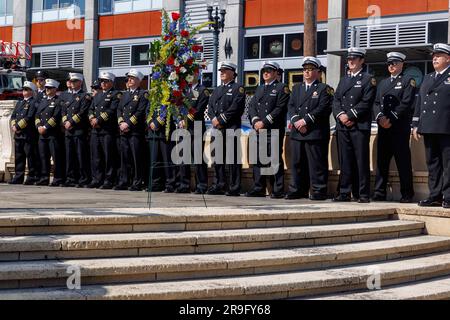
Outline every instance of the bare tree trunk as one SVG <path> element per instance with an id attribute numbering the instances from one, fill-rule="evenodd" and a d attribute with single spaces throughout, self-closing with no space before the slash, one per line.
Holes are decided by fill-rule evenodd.
<path id="1" fill-rule="evenodd" d="M 317 0 L 304 0 L 304 56 L 317 56 Z"/>

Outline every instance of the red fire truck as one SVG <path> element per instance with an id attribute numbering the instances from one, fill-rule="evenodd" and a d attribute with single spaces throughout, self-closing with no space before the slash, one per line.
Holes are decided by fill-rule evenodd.
<path id="1" fill-rule="evenodd" d="M 22 97 L 22 87 L 25 80 L 26 82 L 26 76 L 25 67 L 21 66 L 21 61 L 31 61 L 31 47 L 29 44 L 18 42 L 5 42 L 0 39 L 0 100 L 16 100 Z"/>

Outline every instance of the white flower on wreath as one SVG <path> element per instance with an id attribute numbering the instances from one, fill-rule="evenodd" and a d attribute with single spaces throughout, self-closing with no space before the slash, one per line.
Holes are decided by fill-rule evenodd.
<path id="1" fill-rule="evenodd" d="M 187 77 L 186 75 L 186 80 L 188 83 L 192 83 L 194 80 L 194 76 L 192 75 L 188 75 Z"/>
<path id="2" fill-rule="evenodd" d="M 186 73 L 187 71 L 188 70 L 184 67 L 181 67 L 180 70 L 181 73 Z"/>
<path id="3" fill-rule="evenodd" d="M 179 65 L 180 67 L 180 61 L 179 63 L 178 59 L 175 59 L 174 66 L 178 67 Z"/>
<path id="4" fill-rule="evenodd" d="M 170 75 L 169 78 L 169 80 L 178 80 L 178 76 L 176 72 L 177 71 L 173 71 Z"/>

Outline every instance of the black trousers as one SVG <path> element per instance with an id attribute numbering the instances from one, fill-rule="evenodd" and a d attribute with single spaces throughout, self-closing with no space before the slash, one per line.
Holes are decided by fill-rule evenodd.
<path id="1" fill-rule="evenodd" d="M 66 169 L 66 179 L 68 183 L 72 183 L 84 185 L 88 184 L 90 182 L 91 178 L 89 162 L 89 152 L 87 140 L 87 135 L 67 136 L 66 134 L 65 139 Z"/>
<path id="2" fill-rule="evenodd" d="M 218 159 L 214 163 L 214 168 L 215 174 L 213 183 L 212 188 L 224 190 L 228 184 L 228 191 L 231 193 L 240 193 L 241 187 L 241 176 L 242 166 L 241 159 L 238 160 L 238 148 L 241 148 L 241 143 L 239 138 L 235 137 L 229 141 L 227 141 L 226 136 L 226 131 L 221 129 L 222 135 L 222 151 L 223 159 Z M 229 155 L 232 149 L 233 153 L 233 158 L 227 159 L 227 152 Z M 228 170 L 229 179 L 227 184 L 227 176 L 226 171 Z M 213 137 L 211 142 L 214 143 L 216 137 Z M 222 163 L 219 163 L 220 160 L 223 160 Z"/>
<path id="3" fill-rule="evenodd" d="M 339 189 L 341 194 L 350 194 L 352 191 L 352 185 L 355 180 L 355 167 L 357 170 L 357 174 L 359 178 L 359 197 L 364 198 L 370 198 L 370 149 L 369 145 L 370 141 L 370 131 L 352 130 L 339 130 L 337 133 L 337 141 L 339 146 L 340 184 Z"/>
<path id="4" fill-rule="evenodd" d="M 123 186 L 127 186 L 132 185 L 132 186 L 140 188 L 142 184 L 143 180 L 143 154 L 142 150 L 144 137 L 140 135 L 120 135 L 120 157 L 121 161 L 120 172 L 120 177 L 118 185 Z"/>
<path id="5" fill-rule="evenodd" d="M 64 159 L 62 146 L 61 139 L 53 136 L 45 138 L 40 137 L 38 145 L 39 149 L 39 153 L 41 168 L 41 175 L 40 179 L 41 181 L 45 180 L 48 181 L 50 177 L 51 163 L 51 159 L 53 159 L 54 167 L 54 177 L 53 182 L 56 184 L 60 184 L 64 182 Z"/>
<path id="6" fill-rule="evenodd" d="M 378 133 L 377 148 L 377 168 L 374 194 L 386 198 L 386 190 L 388 179 L 389 167 L 392 157 L 394 157 L 400 177 L 400 189 L 402 197 L 414 197 L 413 179 L 411 159 L 411 154 L 409 145 L 410 139 L 410 130 L 405 130 L 405 132 L 393 132 L 390 130 L 379 129 Z"/>
<path id="7" fill-rule="evenodd" d="M 102 184 L 106 183 L 112 185 L 115 179 L 116 169 L 116 157 L 115 159 L 116 138 L 114 135 L 106 133 L 107 134 L 102 134 L 92 133 L 90 139 L 91 162 L 92 180 L 93 183 Z"/>
<path id="8" fill-rule="evenodd" d="M 172 161 L 171 156 L 172 150 L 175 144 L 173 141 L 167 141 L 164 135 L 164 138 L 154 138 L 156 139 L 148 138 L 150 153 L 150 167 L 152 179 L 152 190 L 156 190 L 164 186 L 165 188 L 174 189 L 176 188 L 176 167 Z M 161 174 L 162 171 L 164 175 Z"/>
<path id="9" fill-rule="evenodd" d="M 25 139 L 15 139 L 15 173 L 13 181 L 18 182 L 23 182 L 24 180 L 26 164 L 28 161 L 28 180 L 35 182 L 39 180 L 40 173 L 39 158 L 38 150 L 37 141 L 34 137 L 30 137 Z"/>
<path id="10" fill-rule="evenodd" d="M 288 192 L 303 196 L 307 196 L 311 185 L 313 194 L 327 195 L 328 173 L 328 139 L 318 140 L 299 140 L 291 139 L 291 169 L 292 177 Z"/>
<path id="11" fill-rule="evenodd" d="M 429 173 L 428 180 L 429 190 L 430 194 L 429 197 L 434 200 L 441 200 L 450 201 L 450 135 L 440 134 L 423 134 L 424 138 L 425 150 L 427 165 Z"/>
<path id="12" fill-rule="evenodd" d="M 205 144 L 203 140 L 203 135 L 198 137 L 194 136 L 193 131 L 191 131 L 191 162 L 188 164 L 183 164 L 179 166 L 179 175 L 178 188 L 190 188 L 191 174 L 191 168 L 192 163 L 195 171 L 195 179 L 196 189 L 206 192 L 208 187 L 208 181 L 207 164 L 203 160 L 203 156 Z M 195 139 L 201 139 L 201 144 L 202 164 L 194 164 L 194 160 L 195 144 L 198 143 Z M 180 143 L 182 139 L 181 137 Z"/>
<path id="13" fill-rule="evenodd" d="M 269 176 L 260 174 L 263 168 L 269 168 L 271 164 L 265 165 L 261 164 L 260 154 L 260 150 L 263 146 L 261 145 L 262 142 L 259 134 L 256 136 L 257 140 L 257 146 L 256 150 L 257 154 L 257 163 L 253 165 L 253 176 L 254 184 L 251 190 L 255 190 L 257 192 L 265 192 L 267 187 L 267 177 L 269 177 L 269 183 L 271 187 L 273 193 L 284 193 L 284 162 L 282 157 L 283 153 L 283 146 L 285 134 L 285 130 L 279 128 L 278 145 L 277 149 L 279 166 L 275 174 Z M 271 135 L 268 130 L 266 145 L 266 153 L 270 158 L 272 149 Z M 253 146 L 249 146 L 250 148 Z"/>

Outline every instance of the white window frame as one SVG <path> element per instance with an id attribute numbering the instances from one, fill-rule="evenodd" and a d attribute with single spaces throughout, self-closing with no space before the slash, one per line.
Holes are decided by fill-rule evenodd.
<path id="1" fill-rule="evenodd" d="M 85 17 L 85 13 L 80 13 L 78 16 L 76 12 L 73 16 L 71 12 L 68 11 L 72 9 L 73 3 L 71 6 L 64 8 L 60 8 L 60 0 L 58 0 L 56 9 L 43 9 L 45 0 L 41 0 L 41 8 L 37 10 L 35 9 L 32 10 L 32 23 L 48 22 L 53 21 L 59 21 L 68 19 L 81 18 Z M 33 3 L 34 5 L 34 0 Z"/>
<path id="2" fill-rule="evenodd" d="M 163 8 L 163 0 L 112 0 L 112 12 L 101 12 L 99 7 L 99 15 L 112 15 L 130 13 L 139 12 L 152 11 L 159 10 Z M 123 4 L 118 6 L 116 3 Z M 146 7 L 145 4 L 150 4 Z M 100 6 L 100 0 L 99 3 Z"/>
<path id="3" fill-rule="evenodd" d="M 0 26 L 12 26 L 13 24 L 13 14 L 8 14 L 9 9 L 9 5 L 12 5 L 13 7 L 11 11 L 13 13 L 14 6 L 14 2 L 13 1 L 8 5 L 9 0 L 0 0 L 0 2 L 4 2 L 5 12 L 4 14 L 0 16 Z"/>

